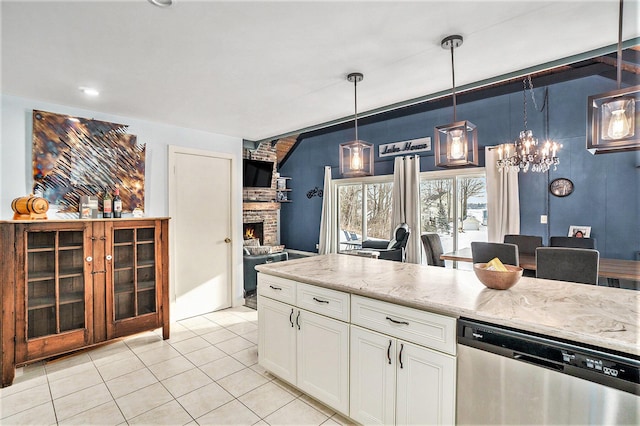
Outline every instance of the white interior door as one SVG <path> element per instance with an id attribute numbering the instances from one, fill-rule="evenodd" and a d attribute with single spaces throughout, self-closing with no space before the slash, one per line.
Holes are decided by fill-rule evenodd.
<path id="1" fill-rule="evenodd" d="M 172 184 L 171 211 L 173 226 L 171 237 L 173 241 L 173 279 L 172 320 L 178 320 L 229 307 L 231 306 L 232 275 L 231 270 L 232 245 L 230 243 L 232 226 L 231 215 L 231 159 L 218 156 L 214 153 L 199 152 L 176 152 L 171 155 L 173 168 L 169 173 L 173 180 Z"/>

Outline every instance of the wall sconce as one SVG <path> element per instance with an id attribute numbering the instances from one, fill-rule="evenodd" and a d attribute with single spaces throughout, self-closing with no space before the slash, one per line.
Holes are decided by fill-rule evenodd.
<path id="1" fill-rule="evenodd" d="M 354 83 L 354 104 L 355 140 L 344 143 L 340 145 L 340 169 L 341 175 L 347 177 L 370 176 L 374 174 L 374 155 L 373 144 L 358 139 L 357 90 L 357 83 L 363 80 L 363 73 L 352 73 L 347 76 L 347 80 Z"/>
<path id="2" fill-rule="evenodd" d="M 442 49 L 450 49 L 451 54 L 452 74 L 453 90 L 452 88 L 453 102 L 453 123 L 434 127 L 435 137 L 435 148 L 434 153 L 436 166 L 441 167 L 459 167 L 473 165 L 478 166 L 478 143 L 477 130 L 475 125 L 468 121 L 456 121 L 456 100 L 455 79 L 454 56 L 454 48 L 461 46 L 463 42 L 462 36 L 458 35 L 454 35 L 444 38 L 441 42 Z"/>
<path id="3" fill-rule="evenodd" d="M 635 106 L 640 97 L 640 85 L 621 89 L 622 55 L 622 36 L 623 0 L 619 0 L 619 9 L 618 41 L 617 52 L 617 90 L 612 91 L 588 97 L 587 144 L 587 149 L 593 154 L 627 151 L 640 149 L 640 120 Z"/>

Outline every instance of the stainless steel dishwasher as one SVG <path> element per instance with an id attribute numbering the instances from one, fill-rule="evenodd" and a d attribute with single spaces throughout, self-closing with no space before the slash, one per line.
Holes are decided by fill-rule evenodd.
<path id="1" fill-rule="evenodd" d="M 506 425 L 521 424 L 640 425 L 640 360 L 626 355 L 582 346 L 472 320 L 460 319 L 458 323 L 457 388 L 457 424 L 497 424 Z"/>

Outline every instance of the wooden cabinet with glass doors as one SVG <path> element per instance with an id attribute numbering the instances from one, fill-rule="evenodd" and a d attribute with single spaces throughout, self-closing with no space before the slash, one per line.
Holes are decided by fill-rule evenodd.
<path id="1" fill-rule="evenodd" d="M 163 338 L 169 338 L 168 287 L 168 218 L 155 219 L 134 219 L 42 221 L 0 221 L 0 294 L 2 298 L 2 324 L 0 338 L 2 345 L 2 387 L 12 384 L 16 366 L 101 343 L 114 338 L 163 327 Z"/>

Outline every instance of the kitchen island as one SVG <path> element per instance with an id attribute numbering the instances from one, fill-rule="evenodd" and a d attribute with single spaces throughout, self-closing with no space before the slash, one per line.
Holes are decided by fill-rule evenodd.
<path id="1" fill-rule="evenodd" d="M 258 266 L 258 354 L 261 367 L 360 424 L 529 424 L 533 423 L 592 424 L 636 424 L 640 414 L 640 388 L 637 383 L 640 295 L 637 291 L 523 277 L 511 290 L 490 290 L 480 283 L 473 272 L 334 254 Z M 511 345 L 518 348 L 510 360 L 471 347 L 485 349 L 502 331 L 494 327 L 503 327 Z M 625 375 L 627 381 L 616 390 L 602 386 L 610 379 L 602 375 L 603 366 L 610 376 Z M 575 365 L 586 366 L 587 372 L 567 372 Z M 456 336 L 477 340 L 481 343 L 456 342 Z M 586 402 L 597 395 L 598 402 L 588 410 Z M 541 402 L 523 407 L 521 402 L 532 399 Z M 497 342 L 497 354 L 510 349 Z M 544 354 L 553 354 L 549 362 L 539 359 Z M 523 352 L 536 345 L 543 351 Z M 629 363 L 609 365 L 609 359 Z"/>
<path id="2" fill-rule="evenodd" d="M 274 264 L 258 265 L 258 271 L 267 274 L 388 302 L 457 318 L 464 317 L 519 329 L 556 338 L 569 340 L 638 356 L 640 352 L 640 292 L 630 290 L 524 277 L 512 288 L 504 291 L 488 289 L 478 280 L 473 272 L 335 254 L 330 254 Z"/>

